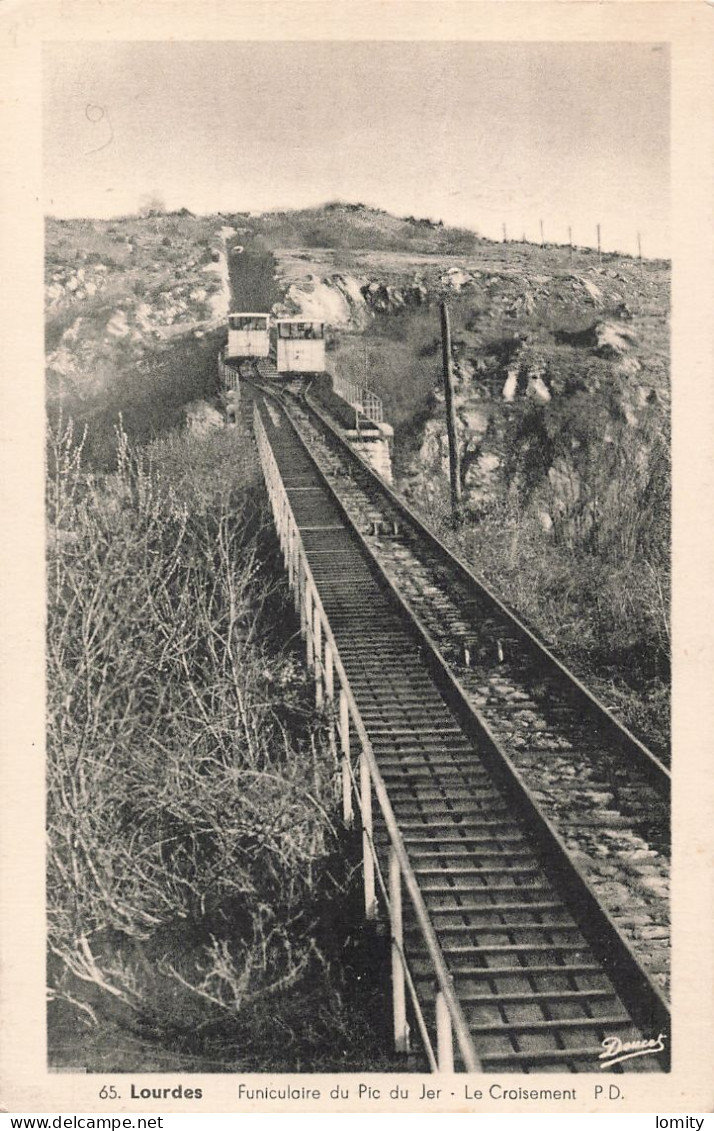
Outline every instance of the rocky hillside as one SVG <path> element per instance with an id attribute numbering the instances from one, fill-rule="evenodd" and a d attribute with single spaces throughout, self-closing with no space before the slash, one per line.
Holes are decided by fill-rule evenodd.
<path id="1" fill-rule="evenodd" d="M 387 418 L 398 427 L 397 463 L 411 493 L 435 495 L 449 467 L 441 381 L 438 303 L 445 298 L 451 307 L 457 391 L 456 402 L 466 511 L 477 515 L 514 481 L 532 496 L 546 530 L 557 525 L 565 537 L 571 517 L 592 528 L 602 501 L 585 497 L 583 478 L 592 455 L 589 437 L 605 451 L 621 442 L 645 449 L 655 434 L 667 435 L 670 400 L 668 349 L 669 266 L 659 261 L 640 264 L 628 257 L 598 256 L 589 250 L 484 243 L 472 255 L 437 257 L 400 252 L 279 249 L 275 252 L 284 298 L 277 310 L 323 319 L 333 328 L 331 366 L 353 380 L 368 380 L 384 398 Z"/>
<path id="2" fill-rule="evenodd" d="M 353 381 L 368 381 L 384 399 L 386 419 L 396 426 L 395 467 L 399 489 L 428 516 L 490 582 L 599 692 L 612 708 L 664 757 L 668 741 L 670 425 L 669 344 L 670 263 L 634 259 L 588 249 L 477 241 L 458 255 L 403 248 L 273 246 L 277 279 L 284 295 L 278 311 L 323 319 L 331 326 L 327 367 Z M 452 529 L 448 504 L 448 455 L 442 391 L 439 303 L 446 299 L 451 315 L 464 507 L 462 526 Z"/>
<path id="3" fill-rule="evenodd" d="M 47 231 L 47 377 L 50 411 L 64 405 L 80 425 L 90 424 L 87 451 L 98 468 L 111 462 L 113 431 L 120 412 L 129 435 L 143 441 L 192 418 L 204 428 L 215 422 L 205 404 L 216 397 L 216 354 L 224 341 L 227 306 L 320 318 L 328 324 L 328 368 L 353 381 L 368 381 L 384 399 L 385 418 L 396 427 L 394 462 L 399 488 L 435 522 L 496 588 L 589 678 L 601 680 L 615 708 L 634 686 L 641 696 L 627 720 L 660 750 L 666 742 L 669 656 L 669 264 L 558 246 L 494 243 L 438 223 L 337 202 L 319 209 L 257 215 L 239 213 L 200 218 L 186 212 L 100 221 L 49 221 Z M 448 463 L 441 383 L 439 303 L 446 298 L 451 313 L 465 518 L 458 530 L 451 529 L 448 511 Z"/>
<path id="4" fill-rule="evenodd" d="M 88 451 L 99 467 L 111 460 L 113 430 L 120 412 L 128 431 L 139 440 L 153 437 L 185 419 L 185 406 L 215 391 L 215 356 L 223 335 L 229 300 L 228 272 L 225 241 L 234 231 L 218 218 L 199 218 L 188 213 L 125 218 L 110 221 L 48 220 L 46 235 L 46 366 L 48 402 L 51 414 L 62 408 L 72 415 L 77 425 L 89 424 Z"/>

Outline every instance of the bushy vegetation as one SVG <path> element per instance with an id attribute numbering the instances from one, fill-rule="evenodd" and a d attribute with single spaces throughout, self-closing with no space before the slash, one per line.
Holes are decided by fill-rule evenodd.
<path id="1" fill-rule="evenodd" d="M 119 430 L 115 471 L 103 476 L 88 470 L 70 423 L 61 416 L 51 429 L 48 451 L 48 913 L 51 1058 L 59 1063 L 84 1064 L 91 1070 L 360 1067 L 378 1035 L 347 994 L 344 966 L 349 943 L 349 866 L 335 824 L 336 761 L 295 653 L 280 634 L 294 621 L 274 563 L 248 438 L 239 427 L 199 439 L 175 434 L 139 449 Z"/>
<path id="2" fill-rule="evenodd" d="M 670 757 L 670 657 L 669 464 L 664 440 L 656 440 L 645 459 L 639 461 L 630 443 L 613 443 L 602 463 L 591 460 L 590 479 L 553 530 L 545 530 L 531 494 L 517 478 L 475 516 L 467 516 L 456 528 L 452 522 L 447 479 L 440 478 L 435 490 L 410 496 L 442 537 L 490 585 L 491 589 L 541 636 L 571 666 L 622 721 L 665 761 Z M 587 503 L 598 499 L 595 519 L 588 518 Z"/>
<path id="3" fill-rule="evenodd" d="M 54 421 L 63 413 L 72 418 L 79 431 L 88 426 L 84 450 L 85 462 L 96 470 L 109 471 L 116 465 L 115 431 L 121 415 L 123 429 L 133 443 L 144 443 L 168 433 L 183 423 L 185 407 L 196 399 L 215 397 L 217 390 L 216 356 L 225 335 L 221 329 L 199 338 L 184 335 L 165 345 L 145 340 L 138 349 L 129 339 L 120 339 L 92 352 L 93 369 L 91 375 L 82 370 L 74 381 L 49 371 L 47 379 L 49 413 Z"/>
<path id="4" fill-rule="evenodd" d="M 455 254 L 467 254 L 479 245 L 479 237 L 474 231 L 446 226 L 430 219 L 398 218 L 384 211 L 361 204 L 352 204 L 335 201 L 316 208 L 269 213 L 251 220 L 251 225 L 273 248 L 284 247 L 387 250 L 406 250 L 418 253 L 450 255 Z"/>

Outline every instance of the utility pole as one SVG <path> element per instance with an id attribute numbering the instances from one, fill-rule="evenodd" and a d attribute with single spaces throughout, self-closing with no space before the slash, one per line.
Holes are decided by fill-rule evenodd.
<path id="1" fill-rule="evenodd" d="M 638 255 L 640 270 L 642 273 L 642 258 L 641 235 L 639 231 L 637 233 L 637 237 Z"/>
<path id="2" fill-rule="evenodd" d="M 456 423 L 454 403 L 453 371 L 449 314 L 446 302 L 441 302 L 442 351 L 447 435 L 448 435 L 452 515 L 454 523 L 460 522 L 461 488 L 460 459 L 456 431 Z"/>
<path id="3" fill-rule="evenodd" d="M 542 246 L 544 246 L 544 229 L 543 220 L 540 220 L 541 247 Z"/>
<path id="4" fill-rule="evenodd" d="M 568 245 L 570 249 L 571 253 L 572 253 L 573 244 L 572 243 L 572 228 L 570 225 L 568 228 Z"/>
<path id="5" fill-rule="evenodd" d="M 601 260 L 601 226 L 599 222 L 597 225 L 597 245 L 598 259 Z"/>
<path id="6" fill-rule="evenodd" d="M 506 225 L 507 224 L 503 223 L 503 242 L 506 243 L 507 241 L 507 230 Z"/>

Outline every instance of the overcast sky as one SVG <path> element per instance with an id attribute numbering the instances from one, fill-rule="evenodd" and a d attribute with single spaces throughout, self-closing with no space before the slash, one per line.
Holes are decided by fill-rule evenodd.
<path id="1" fill-rule="evenodd" d="M 301 207 L 337 198 L 368 203 L 405 215 L 431 216 L 499 238 L 505 221 L 509 237 L 537 239 L 542 218 L 547 239 L 566 241 L 570 224 L 575 242 L 594 244 L 599 220 L 604 247 L 634 252 L 639 229 L 645 254 L 669 254 L 669 62 L 667 48 L 649 44 L 386 43 L 247 43 L 229 42 L 97 43 L 49 44 L 44 55 L 44 203 L 46 212 L 60 216 L 106 216 L 136 211 L 145 196 L 156 193 L 170 210 L 184 206 L 199 212 Z"/>

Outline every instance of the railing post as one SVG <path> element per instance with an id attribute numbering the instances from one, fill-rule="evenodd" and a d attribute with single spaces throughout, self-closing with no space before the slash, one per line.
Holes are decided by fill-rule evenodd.
<path id="1" fill-rule="evenodd" d="M 298 583 L 298 609 L 300 617 L 300 629 L 301 637 L 305 640 L 307 633 L 306 600 L 307 576 L 304 562 L 301 558 L 300 565 Z"/>
<path id="2" fill-rule="evenodd" d="M 294 607 L 297 614 L 300 613 L 302 601 L 301 586 L 301 581 L 303 569 L 303 563 L 296 535 L 294 573 Z"/>
<path id="3" fill-rule="evenodd" d="M 296 527 L 291 515 L 288 520 L 288 583 L 291 590 L 295 587 L 296 581 L 296 564 L 297 546 Z"/>
<path id="4" fill-rule="evenodd" d="M 285 559 L 284 534 L 284 504 L 282 498 L 278 498 L 276 508 L 276 522 L 280 548 L 284 561 Z"/>
<path id="5" fill-rule="evenodd" d="M 332 645 L 326 639 L 324 647 L 324 671 L 325 695 L 328 702 L 332 701 L 334 697 L 334 665 Z"/>
<path id="6" fill-rule="evenodd" d="M 391 932 L 392 989 L 394 1036 L 395 1049 L 397 1053 L 409 1053 L 409 1027 L 407 1023 L 405 977 L 403 954 L 403 926 L 401 869 L 396 851 L 392 845 L 389 855 L 389 893 Z"/>
<path id="7" fill-rule="evenodd" d="M 436 1013 L 437 1050 L 438 1072 L 446 1074 L 454 1073 L 453 1038 L 452 1023 L 445 997 L 440 989 L 436 997 L 435 1009 Z"/>
<path id="8" fill-rule="evenodd" d="M 366 755 L 363 750 L 360 756 L 360 794 L 363 834 L 363 860 L 365 915 L 368 920 L 376 918 L 375 864 L 373 850 L 372 784 L 370 770 Z"/>
<path id="9" fill-rule="evenodd" d="M 314 665 L 314 639 L 313 620 L 314 600 L 312 584 L 308 581 L 306 585 L 305 602 L 306 644 L 306 662 L 308 670 L 312 670 Z"/>
<path id="10" fill-rule="evenodd" d="M 350 719 L 348 699 L 345 690 L 341 688 L 339 697 L 340 709 L 340 730 L 342 761 L 342 785 L 343 819 L 346 826 L 351 827 L 353 823 L 353 815 L 350 746 Z"/>
<path id="11" fill-rule="evenodd" d="M 313 623 L 314 645 L 314 661 L 316 692 L 316 707 L 321 708 L 323 701 L 323 688 L 322 669 L 323 665 L 322 656 L 322 628 L 320 616 L 320 611 L 317 602 L 313 602 Z"/>
<path id="12" fill-rule="evenodd" d="M 287 497 L 283 494 L 282 503 L 283 546 L 285 567 L 289 572 L 289 557 L 290 553 L 289 536 L 290 515 Z"/>

